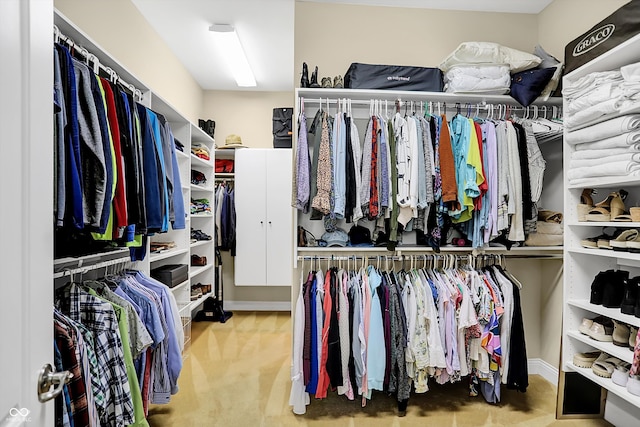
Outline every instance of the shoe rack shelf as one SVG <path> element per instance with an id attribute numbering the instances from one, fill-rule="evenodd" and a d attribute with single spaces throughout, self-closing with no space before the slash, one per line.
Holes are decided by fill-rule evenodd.
<path id="1" fill-rule="evenodd" d="M 189 277 L 193 279 L 194 277 L 199 276 L 203 273 L 207 271 L 212 270 L 213 266 L 213 264 L 207 264 L 209 265 L 201 266 L 192 266 L 189 273 Z M 202 279 L 197 281 L 202 282 Z"/>
<path id="2" fill-rule="evenodd" d="M 636 327 L 640 326 L 640 318 L 622 313 L 620 308 L 610 308 L 590 303 L 591 285 L 598 272 L 612 269 L 629 271 L 629 277 L 640 276 L 640 254 L 596 248 L 585 248 L 581 246 L 581 240 L 603 234 L 603 228 L 608 227 L 619 229 L 640 228 L 640 222 L 578 222 L 578 205 L 584 188 L 599 189 L 593 197 L 594 204 L 606 199 L 610 193 L 624 189 L 629 193 L 625 201 L 625 209 L 640 204 L 640 176 L 606 176 L 588 180 L 578 185 L 569 184 L 567 176 L 574 147 L 563 141 L 564 183 L 564 249 L 562 369 L 577 372 L 609 391 L 605 412 L 605 420 L 610 408 L 614 417 L 618 417 L 621 410 L 625 420 L 636 420 L 640 418 L 640 397 L 630 393 L 626 388 L 616 384 L 609 378 L 598 377 L 590 368 L 580 368 L 573 365 L 573 356 L 578 353 L 598 350 L 630 363 L 633 361 L 633 352 L 627 347 L 616 346 L 612 343 L 600 342 L 580 333 L 579 328 L 583 318 L 592 319 L 599 315 Z M 593 72 L 615 70 L 624 65 L 640 61 L 640 37 L 635 37 L 624 43 L 566 75 L 565 80 L 574 80 Z"/>
<path id="3" fill-rule="evenodd" d="M 610 342 L 602 342 L 595 340 L 588 336 L 576 331 L 569 331 L 568 336 L 573 339 L 579 341 L 595 348 L 628 363 L 632 363 L 633 359 L 633 351 L 630 351 L 628 347 L 618 346 Z"/>
<path id="4" fill-rule="evenodd" d="M 567 370 L 577 372 L 604 388 L 608 390 L 609 393 L 612 393 L 636 407 L 640 407 L 640 397 L 629 393 L 626 388 L 616 384 L 609 378 L 605 378 L 595 375 L 590 368 L 580 368 L 569 362 L 565 367 Z"/>

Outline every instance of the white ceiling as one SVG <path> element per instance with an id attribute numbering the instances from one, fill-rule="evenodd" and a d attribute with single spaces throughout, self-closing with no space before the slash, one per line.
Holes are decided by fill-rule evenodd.
<path id="1" fill-rule="evenodd" d="M 137 7 L 202 88 L 206 90 L 241 90 L 288 91 L 294 88 L 294 13 L 295 1 L 310 1 L 324 3 L 333 3 L 456 10 L 469 10 L 518 13 L 538 13 L 554 0 L 178 0 L 131 0 Z M 230 24 L 235 27 L 256 78 L 257 88 L 238 88 L 230 71 L 225 66 L 224 58 L 216 51 L 212 36 L 208 29 L 213 24 Z"/>

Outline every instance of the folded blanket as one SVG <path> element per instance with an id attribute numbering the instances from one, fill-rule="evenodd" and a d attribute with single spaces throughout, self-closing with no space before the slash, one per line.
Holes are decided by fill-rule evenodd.
<path id="1" fill-rule="evenodd" d="M 627 153 L 615 155 L 592 159 L 575 159 L 572 157 L 570 161 L 570 170 L 581 168 L 594 166 L 598 166 L 614 162 L 627 161 L 631 161 L 640 162 L 640 153 Z"/>
<path id="2" fill-rule="evenodd" d="M 605 163 L 595 166 L 571 169 L 566 173 L 569 181 L 574 185 L 574 180 L 585 178 L 592 178 L 612 176 L 621 176 L 640 175 L 640 163 L 635 161 L 621 161 L 617 162 Z"/>
<path id="3" fill-rule="evenodd" d="M 617 148 L 625 148 L 640 142 L 640 131 L 632 131 L 597 141 L 581 143 L 575 144 L 574 148 L 576 151 L 591 150 L 597 150 Z M 570 141 L 569 145 L 573 145 Z"/>
<path id="4" fill-rule="evenodd" d="M 640 153 L 640 144 L 636 144 L 629 146 L 612 148 L 608 149 L 595 149 L 591 150 L 587 149 L 573 152 L 570 157 L 573 160 L 598 159 L 611 156 L 630 153 L 628 154 Z"/>
<path id="5" fill-rule="evenodd" d="M 574 144 L 597 141 L 614 136 L 629 132 L 635 130 L 640 130 L 640 114 L 622 116 L 599 123 L 577 130 L 568 132 L 565 136 L 564 140 L 569 144 Z"/>

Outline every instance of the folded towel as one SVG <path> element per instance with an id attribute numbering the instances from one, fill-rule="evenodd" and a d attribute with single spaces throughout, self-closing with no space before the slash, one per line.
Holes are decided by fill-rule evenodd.
<path id="1" fill-rule="evenodd" d="M 575 180 L 583 178 L 592 178 L 612 176 L 621 176 L 640 175 L 640 163 L 633 161 L 620 161 L 616 162 L 606 163 L 595 166 L 571 169 L 567 172 L 568 179 L 573 185 Z"/>
<path id="2" fill-rule="evenodd" d="M 613 114 L 619 112 L 623 107 L 624 104 L 620 101 L 621 92 L 618 96 L 613 98 L 604 100 L 596 104 L 588 106 L 570 115 L 564 117 L 564 125 L 569 131 L 574 128 L 594 121 L 604 116 Z"/>
<path id="3" fill-rule="evenodd" d="M 569 144 L 574 144 L 597 141 L 614 136 L 629 132 L 635 130 L 640 130 L 640 114 L 622 116 L 589 126 L 578 130 L 567 132 L 564 139 Z"/>
<path id="4" fill-rule="evenodd" d="M 596 166 L 608 163 L 624 161 L 640 161 L 640 153 L 625 153 L 621 154 L 591 159 L 575 159 L 571 158 L 569 166 L 570 170 L 587 167 Z"/>
<path id="5" fill-rule="evenodd" d="M 609 149 L 597 149 L 591 150 L 587 149 L 573 152 L 570 157 L 573 160 L 598 159 L 610 156 L 629 153 L 640 153 L 640 143 L 637 147 L 635 144 L 631 146 L 613 148 Z"/>
<path id="6" fill-rule="evenodd" d="M 626 148 L 640 142 L 640 131 L 633 131 L 596 141 L 576 144 L 574 148 L 576 151 L 589 150 L 598 150 L 618 148 Z"/>

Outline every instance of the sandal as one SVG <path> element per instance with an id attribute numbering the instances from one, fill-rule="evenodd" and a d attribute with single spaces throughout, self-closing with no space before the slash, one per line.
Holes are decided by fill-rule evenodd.
<path id="1" fill-rule="evenodd" d="M 631 230 L 626 230 L 622 232 L 619 236 L 614 239 L 610 240 L 610 244 L 611 248 L 615 251 L 628 251 L 628 241 L 634 241 L 638 238 L 639 234 L 638 230 L 630 229 Z"/>
<path id="2" fill-rule="evenodd" d="M 611 377 L 613 383 L 622 387 L 626 387 L 629 379 L 629 372 L 631 364 L 623 362 L 622 364 L 616 365 L 615 369 Z"/>
<path id="3" fill-rule="evenodd" d="M 587 221 L 586 216 L 589 211 L 593 208 L 593 200 L 591 196 L 595 191 L 591 189 L 584 189 L 580 197 L 580 204 L 578 204 L 577 209 L 578 217 L 578 221 L 581 222 Z"/>
<path id="4" fill-rule="evenodd" d="M 613 192 L 608 195 L 606 199 L 598 203 L 590 210 L 588 212 L 586 216 L 586 221 L 595 222 L 609 222 L 611 219 L 625 214 L 625 209 L 624 200 L 629 193 L 624 190 L 620 190 L 620 192 Z"/>
<path id="5" fill-rule="evenodd" d="M 593 363 L 592 368 L 593 373 L 598 376 L 605 378 L 611 378 L 616 366 L 626 363 L 617 358 L 609 355 L 603 352 Z"/>
<path id="6" fill-rule="evenodd" d="M 597 351 L 592 352 L 584 353 L 576 353 L 573 358 L 573 364 L 578 367 L 583 368 L 591 368 L 593 364 L 597 359 L 602 352 Z"/>

